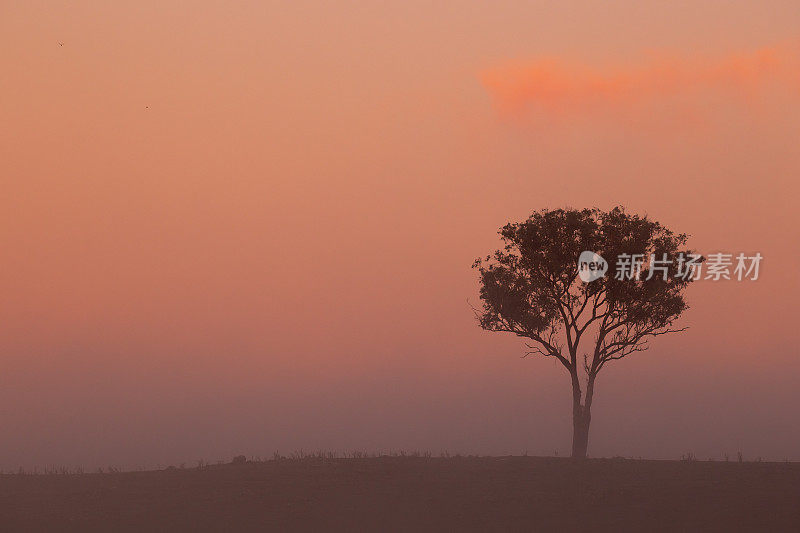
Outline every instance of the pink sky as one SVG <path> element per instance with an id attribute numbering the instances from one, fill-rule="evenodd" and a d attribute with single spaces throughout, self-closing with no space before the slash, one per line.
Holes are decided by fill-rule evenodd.
<path id="1" fill-rule="evenodd" d="M 691 244 L 700 251 L 761 252 L 766 258 L 756 283 L 700 283 L 690 289 L 686 334 L 656 340 L 650 351 L 608 367 L 598 381 L 589 454 L 676 458 L 690 450 L 701 458 L 725 454 L 800 459 L 799 364 L 794 330 L 797 296 L 800 103 L 793 52 L 778 52 L 759 64 L 759 53 L 796 43 L 800 12 L 797 2 L 525 2 L 397 3 L 109 2 L 9 2 L 0 6 L 0 180 L 0 424 L 0 468 L 43 465 L 156 465 L 314 449 L 417 449 L 484 454 L 569 452 L 569 381 L 553 362 L 526 358 L 521 340 L 479 331 L 468 304 L 478 299 L 473 260 L 497 247 L 497 227 L 542 208 L 624 205 L 692 236 Z M 707 73 L 730 63 L 742 57 L 759 90 L 744 97 Z M 547 89 L 570 113 L 552 112 L 520 71 L 549 64 Z M 523 95 L 514 114 L 503 108 L 486 72 Z M 666 56 L 682 66 L 670 87 L 652 83 Z M 597 79 L 637 98 L 588 98 Z"/>

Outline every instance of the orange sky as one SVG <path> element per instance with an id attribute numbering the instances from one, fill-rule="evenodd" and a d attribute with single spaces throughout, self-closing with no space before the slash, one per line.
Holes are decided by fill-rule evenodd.
<path id="1" fill-rule="evenodd" d="M 368 2 L 24 2 L 0 4 L 0 258 L 0 468 L 53 464 L 148 466 L 304 449 L 424 449 L 471 453 L 567 453 L 570 433 L 568 380 L 551 361 L 521 360 L 522 341 L 478 330 L 467 301 L 477 301 L 472 260 L 497 246 L 496 228 L 544 207 L 625 205 L 693 236 L 692 245 L 701 251 L 762 252 L 762 277 L 757 283 L 703 283 L 689 289 L 688 333 L 656 341 L 650 351 L 608 367 L 599 380 L 589 453 L 674 458 L 690 450 L 700 458 L 729 454 L 800 459 L 799 363 L 793 327 L 797 297 L 800 102 L 796 47 L 800 15 L 798 2 L 473 2 L 433 5 L 412 0 L 385 5 Z M 513 89 L 516 99 L 510 112 L 498 87 Z"/>

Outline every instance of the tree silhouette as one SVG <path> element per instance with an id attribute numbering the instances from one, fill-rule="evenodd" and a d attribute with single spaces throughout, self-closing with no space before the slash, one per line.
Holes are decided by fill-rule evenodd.
<path id="1" fill-rule="evenodd" d="M 616 207 L 609 211 L 594 209 L 562 209 L 537 211 L 523 222 L 506 224 L 499 232 L 504 246 L 493 254 L 476 261 L 473 266 L 479 271 L 482 309 L 476 311 L 480 326 L 489 331 L 508 332 L 531 340 L 527 354 L 556 358 L 569 374 L 572 388 L 573 422 L 572 457 L 584 458 L 587 452 L 592 403 L 597 375 L 608 363 L 646 349 L 649 338 L 686 329 L 674 327 L 674 323 L 687 308 L 682 292 L 695 277 L 687 265 L 687 258 L 695 257 L 697 264 L 704 259 L 683 248 L 688 235 L 674 233 L 658 223 Z M 609 263 L 607 275 L 585 283 L 579 275 L 578 257 L 586 251 L 597 253 Z"/>

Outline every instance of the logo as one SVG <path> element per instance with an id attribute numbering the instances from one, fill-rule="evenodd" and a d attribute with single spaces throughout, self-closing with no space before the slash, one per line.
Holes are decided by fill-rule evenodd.
<path id="1" fill-rule="evenodd" d="M 581 280 L 587 283 L 602 278 L 608 270 L 609 266 L 606 260 L 598 254 L 590 251 L 583 251 L 578 258 L 578 274 Z"/>

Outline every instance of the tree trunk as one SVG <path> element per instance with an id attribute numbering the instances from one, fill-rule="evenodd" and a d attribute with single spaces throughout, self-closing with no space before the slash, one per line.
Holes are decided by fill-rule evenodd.
<path id="1" fill-rule="evenodd" d="M 573 431 L 572 458 L 578 459 L 582 459 L 586 458 L 588 446 L 589 427 L 591 418 L 590 409 L 579 404 L 573 408 Z"/>

